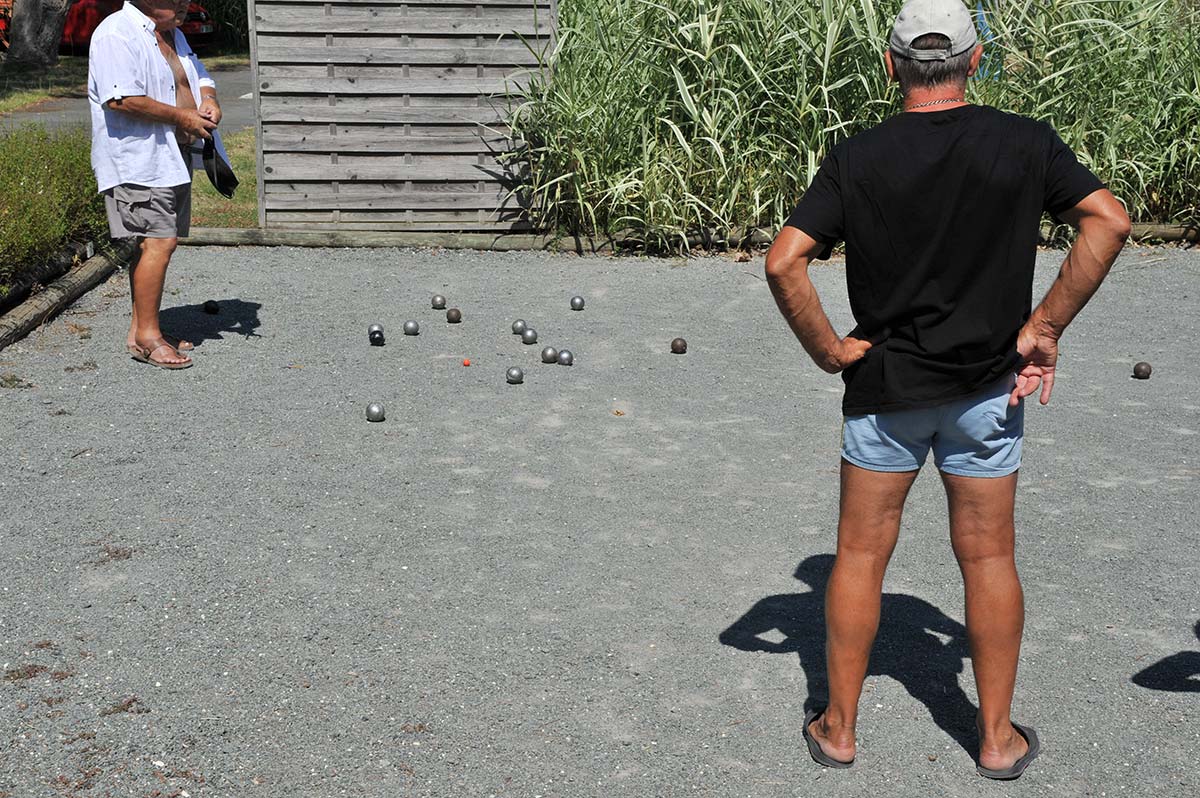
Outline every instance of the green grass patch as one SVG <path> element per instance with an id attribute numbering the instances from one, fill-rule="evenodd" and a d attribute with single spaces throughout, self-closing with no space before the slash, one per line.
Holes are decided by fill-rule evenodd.
<path id="1" fill-rule="evenodd" d="M 253 228 L 258 226 L 255 133 L 253 127 L 222 137 L 234 171 L 240 182 L 233 199 L 226 199 L 216 191 L 202 171 L 196 173 L 193 182 L 192 226 L 197 227 Z"/>
<path id="2" fill-rule="evenodd" d="M 90 134 L 82 128 L 49 131 L 33 124 L 0 132 L 0 215 L 0 303 L 6 298 L 14 282 L 27 269 L 44 264 L 69 242 L 108 241 L 105 211 L 90 164 Z"/>
<path id="3" fill-rule="evenodd" d="M 636 231 L 660 247 L 692 231 L 779 227 L 810 182 L 825 154 L 837 142 L 900 111 L 898 87 L 887 82 L 881 56 L 901 1 L 779 2 L 772 0 L 559 0 L 559 40 L 545 71 L 520 104 L 513 130 L 528 143 L 534 195 L 544 226 L 583 235 Z M 1084 163 L 1111 186 L 1137 222 L 1177 222 L 1197 217 L 1200 207 L 1200 16 L 1195 0 L 1016 0 L 1011 3 L 986 3 L 991 34 L 982 76 L 969 82 L 968 99 L 1051 122 Z"/>
<path id="4" fill-rule="evenodd" d="M 10 113 L 28 108 L 39 103 L 58 98 L 81 98 L 87 96 L 88 60 L 86 55 L 76 56 L 62 56 L 57 64 L 49 68 L 32 68 L 20 66 L 12 66 L 0 61 L 0 114 Z M 218 72 L 250 68 L 250 55 L 244 48 L 232 47 L 216 51 L 212 55 L 200 54 L 201 61 L 210 72 Z"/>
<path id="5" fill-rule="evenodd" d="M 50 99 L 63 98 L 86 97 L 88 61 L 86 56 L 63 56 L 58 64 L 48 69 L 17 66 L 0 63 L 0 114 L 13 112 Z"/>
<path id="6" fill-rule="evenodd" d="M 240 69 L 249 69 L 251 65 L 249 51 L 235 49 L 227 52 L 221 52 L 210 54 L 198 53 L 201 61 L 209 72 L 229 71 Z"/>

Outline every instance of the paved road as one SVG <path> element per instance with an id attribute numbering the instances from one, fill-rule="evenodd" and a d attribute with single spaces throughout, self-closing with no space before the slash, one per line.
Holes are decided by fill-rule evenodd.
<path id="1" fill-rule="evenodd" d="M 973 683 L 965 648 L 959 577 L 946 539 L 944 501 L 935 473 L 918 479 L 886 587 L 883 629 L 863 701 L 859 761 L 850 771 L 820 771 L 802 750 L 802 707 L 821 693 L 822 588 L 835 538 L 840 381 L 812 368 L 776 313 L 757 262 L 610 259 L 522 253 L 187 248 L 179 251 L 166 298 L 168 324 L 198 341 L 197 367 L 179 374 L 148 369 L 122 354 L 128 292 L 117 278 L 0 358 L 0 391 L 0 539 L 5 543 L 0 618 L 0 795 L 259 796 L 869 796 L 1194 796 L 1200 793 L 1198 704 L 1200 575 L 1195 522 L 1200 515 L 1200 360 L 1200 253 L 1131 249 L 1065 340 L 1061 377 L 1050 407 L 1030 407 L 1017 532 L 1029 614 L 1015 716 L 1040 728 L 1045 754 L 1018 784 L 1002 788 L 973 774 Z M 545 342 L 575 350 L 575 367 L 545 366 L 507 331 L 514 316 L 531 320 Z M 837 328 L 850 328 L 841 265 L 814 269 Z M 427 303 L 436 291 L 464 310 L 465 323 L 450 327 Z M 385 348 L 366 346 L 366 326 L 380 320 L 391 334 Z M 369 400 L 385 402 L 389 420 L 368 425 L 362 415 Z M 527 367 L 524 386 L 503 382 L 510 364 Z M 1154 363 L 1150 381 L 1129 378 L 1136 360 Z M 1040 293 L 1060 255 L 1041 255 Z M 692 344 L 684 357 L 666 352 L 677 334 Z M 407 317 L 423 324 L 415 339 L 398 332 Z M 588 298 L 583 313 L 567 309 L 572 293 Z M 198 310 L 207 298 L 223 303 L 215 317 Z"/>
<path id="2" fill-rule="evenodd" d="M 221 130 L 226 135 L 254 124 L 254 106 L 251 94 L 253 90 L 252 74 L 249 68 L 214 72 L 213 76 L 217 84 L 223 115 Z M 90 127 L 90 113 L 86 97 L 55 100 L 40 104 L 28 110 L 0 116 L 0 126 L 34 123 L 53 129 L 70 126 Z"/>

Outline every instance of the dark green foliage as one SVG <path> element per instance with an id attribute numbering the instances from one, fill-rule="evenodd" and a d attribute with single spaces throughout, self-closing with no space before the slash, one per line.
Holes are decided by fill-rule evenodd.
<path id="1" fill-rule="evenodd" d="M 82 128 L 50 132 L 39 126 L 29 125 L 10 130 L 0 130 L 0 242 L 0 302 L 5 298 L 12 284 L 25 270 L 46 262 L 71 241 L 108 241 L 104 207 L 90 164 L 90 135 Z"/>
<path id="2" fill-rule="evenodd" d="M 246 0 L 201 0 L 201 4 L 221 26 L 218 39 L 219 46 L 223 49 L 244 50 L 248 48 L 248 16 Z M 317 6 L 313 10 L 319 13 L 314 16 L 314 28 L 319 29 L 321 7 Z"/>

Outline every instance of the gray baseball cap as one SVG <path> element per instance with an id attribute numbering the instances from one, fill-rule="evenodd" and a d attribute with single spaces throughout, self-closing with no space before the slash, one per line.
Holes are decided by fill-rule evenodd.
<path id="1" fill-rule="evenodd" d="M 925 61 L 934 60 L 943 61 L 973 48 L 977 42 L 976 30 L 970 13 L 960 0 L 908 0 L 899 12 L 891 33 L 889 44 L 892 51 L 909 59 Z M 930 33 L 942 34 L 950 39 L 950 46 L 945 49 L 914 49 L 910 46 L 915 39 Z"/>

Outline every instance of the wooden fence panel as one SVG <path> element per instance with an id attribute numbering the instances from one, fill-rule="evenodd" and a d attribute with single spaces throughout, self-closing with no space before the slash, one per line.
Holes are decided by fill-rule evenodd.
<path id="1" fill-rule="evenodd" d="M 260 168 L 259 193 L 260 224 L 270 228 L 422 231 L 529 231 L 527 176 L 509 154 L 525 145 L 510 136 L 507 119 L 530 85 L 545 78 L 542 66 L 554 42 L 555 0 L 249 0 Z"/>

